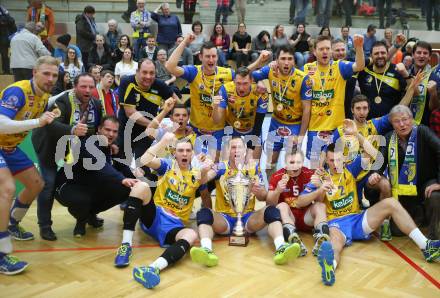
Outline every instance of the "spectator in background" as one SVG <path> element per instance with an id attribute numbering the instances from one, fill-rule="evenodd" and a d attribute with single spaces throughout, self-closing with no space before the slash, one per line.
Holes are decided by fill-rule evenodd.
<path id="1" fill-rule="evenodd" d="M 427 29 L 432 32 L 432 17 L 434 14 L 434 25 L 435 31 L 440 31 L 440 1 L 436 0 L 425 0 L 426 13 L 426 17 Z"/>
<path id="2" fill-rule="evenodd" d="M 139 58 L 142 59 L 147 58 L 153 61 L 156 61 L 157 57 L 157 53 L 159 49 L 156 44 L 156 40 L 154 36 L 149 36 L 147 39 L 147 43 L 145 47 L 141 50 Z"/>
<path id="3" fill-rule="evenodd" d="M 306 20 L 307 13 L 310 7 L 310 0 L 294 0 L 296 13 L 294 20 L 291 16 L 290 23 L 293 24 L 297 25 L 300 24 L 305 24 Z"/>
<path id="4" fill-rule="evenodd" d="M 157 42 L 160 49 L 165 49 L 167 52 L 172 46 L 173 48 L 177 36 L 182 35 L 182 30 L 179 18 L 176 15 L 170 14 L 170 7 L 168 3 L 163 3 L 153 12 L 151 14 L 151 18 L 156 21 L 158 25 Z M 159 9 L 162 11 L 162 15 L 157 13 Z"/>
<path id="5" fill-rule="evenodd" d="M 372 47 L 373 45 L 376 41 L 376 35 L 375 37 L 376 31 L 376 26 L 371 24 L 367 26 L 367 33 L 363 35 L 364 37 L 364 42 L 363 47 L 365 56 L 368 57 L 370 56 Z"/>
<path id="6" fill-rule="evenodd" d="M 107 23 L 108 27 L 108 31 L 106 32 L 104 36 L 106 45 L 107 45 L 111 53 L 113 53 L 118 46 L 118 42 L 122 33 L 120 29 L 116 20 L 112 19 L 110 19 Z"/>
<path id="7" fill-rule="evenodd" d="M 98 85 L 101 79 L 101 75 L 102 67 L 98 65 L 92 65 L 89 69 L 88 73 L 94 78 L 95 86 Z"/>
<path id="8" fill-rule="evenodd" d="M 118 97 L 111 88 L 113 86 L 115 79 L 115 75 L 112 71 L 108 70 L 104 70 L 100 74 L 101 78 L 95 89 L 92 91 L 91 95 L 92 97 L 100 100 L 102 104 L 104 110 L 104 114 L 108 116 L 113 116 L 117 115 L 119 104 Z"/>
<path id="9" fill-rule="evenodd" d="M 136 10 L 136 0 L 128 0 L 128 4 L 127 11 L 124 12 L 121 16 L 121 17 L 126 23 L 130 23 L 130 17 L 132 12 Z"/>
<path id="10" fill-rule="evenodd" d="M 17 31 L 17 29 L 14 18 L 10 15 L 7 9 L 0 5 L 0 53 L 1 57 L 2 67 L 3 74 L 10 74 L 10 62 L 8 50 L 9 50 L 10 44 L 9 36 L 10 36 Z"/>
<path id="11" fill-rule="evenodd" d="M 55 22 L 54 13 L 51 8 L 44 4 L 42 0 L 30 0 L 30 6 L 27 11 L 26 21 L 29 22 L 41 23 L 44 29 L 38 34 L 41 39 L 45 45 L 49 48 L 50 43 L 47 38 L 53 36 L 55 31 Z"/>
<path id="12" fill-rule="evenodd" d="M 343 11 L 345 16 L 345 26 L 350 27 L 352 27 L 352 14 L 355 9 L 355 5 L 356 6 L 358 1 L 356 0 L 342 0 Z"/>
<path id="13" fill-rule="evenodd" d="M 245 22 L 246 4 L 246 0 L 236 0 L 236 11 L 235 11 L 237 16 L 237 20 L 238 24 L 243 23 Z"/>
<path id="14" fill-rule="evenodd" d="M 138 67 L 138 63 L 132 59 L 134 56 L 131 48 L 126 48 L 124 51 L 122 59 L 116 64 L 115 71 L 115 84 L 119 86 L 121 78 L 125 76 L 133 75 L 135 74 Z"/>
<path id="15" fill-rule="evenodd" d="M 219 23 L 216 23 L 214 27 L 213 33 L 210 39 L 211 42 L 215 45 L 218 50 L 218 64 L 219 66 L 223 66 L 227 64 L 227 59 L 229 55 L 230 41 L 231 43 L 230 37 L 226 32 L 223 25 Z"/>
<path id="16" fill-rule="evenodd" d="M 71 82 L 72 83 L 77 76 L 85 71 L 83 64 L 78 58 L 75 49 L 69 46 L 67 49 L 67 55 L 63 62 L 60 65 L 60 69 L 65 72 L 69 73 L 70 78 Z"/>
<path id="17" fill-rule="evenodd" d="M 192 32 L 195 36 L 195 38 L 189 45 L 189 47 L 192 52 L 194 60 L 194 64 L 201 64 L 201 63 L 198 56 L 200 52 L 201 47 L 206 40 L 207 42 L 207 40 L 206 36 L 202 33 L 203 29 L 203 24 L 199 21 L 195 21 L 192 25 Z"/>
<path id="18" fill-rule="evenodd" d="M 384 38 L 383 40 L 387 46 L 388 51 L 393 44 L 393 32 L 391 28 L 385 28 L 384 33 Z"/>
<path id="19" fill-rule="evenodd" d="M 229 0 L 217 0 L 217 5 L 215 15 L 215 24 L 220 23 L 220 18 L 222 15 L 222 24 L 225 25 L 227 24 L 227 18 L 229 14 L 229 4 L 230 4 Z"/>
<path id="20" fill-rule="evenodd" d="M 317 5 L 318 11 L 316 21 L 318 27 L 329 27 L 329 23 L 332 15 L 332 10 L 333 6 L 332 5 L 333 0 L 317 0 Z"/>
<path id="21" fill-rule="evenodd" d="M 290 40 L 291 45 L 295 47 L 295 53 L 296 67 L 298 68 L 302 68 L 303 66 L 307 61 L 309 57 L 309 45 L 311 38 L 311 37 L 305 30 L 305 25 L 303 24 L 299 24 L 298 23 L 296 32 L 291 36 Z"/>
<path id="22" fill-rule="evenodd" d="M 193 65 L 194 63 L 192 52 L 188 47 L 186 47 L 183 52 L 181 56 L 180 58 L 179 56 L 178 66 L 189 65 Z M 176 40 L 175 46 L 169 50 L 168 55 L 170 57 L 173 52 L 184 39 L 182 36 L 178 36 Z"/>
<path id="23" fill-rule="evenodd" d="M 165 64 L 167 60 L 167 53 L 165 50 L 161 49 L 158 52 L 157 61 L 155 61 L 156 71 L 156 78 L 165 82 L 167 85 L 172 87 L 174 92 L 177 94 L 181 93 L 177 89 L 174 85 L 175 80 L 176 82 L 176 77 L 173 75 L 166 69 Z"/>
<path id="24" fill-rule="evenodd" d="M 320 31 L 318 35 L 327 36 L 328 36 L 332 39 L 333 39 L 333 35 L 332 37 L 330 29 L 328 26 L 323 26 Z"/>
<path id="25" fill-rule="evenodd" d="M 408 71 L 412 68 L 413 64 L 413 59 L 411 55 L 408 55 L 404 57 L 402 62 L 404 65 L 407 71 Z"/>
<path id="26" fill-rule="evenodd" d="M 76 28 L 77 45 L 81 51 L 82 61 L 84 65 L 88 66 L 88 56 L 90 51 L 93 47 L 97 33 L 97 29 L 96 24 L 94 19 L 95 11 L 94 6 L 86 6 L 82 14 L 77 15 L 75 20 Z"/>
<path id="27" fill-rule="evenodd" d="M 257 36 L 252 39 L 251 50 L 251 61 L 253 62 L 257 60 L 261 52 L 264 50 L 272 52 L 272 50 L 270 42 L 270 35 L 268 31 L 262 30 Z M 271 52 L 271 56 L 268 60 L 268 61 L 272 61 L 272 54 Z"/>
<path id="28" fill-rule="evenodd" d="M 287 36 L 284 32 L 284 26 L 280 24 L 277 24 L 274 28 L 271 42 L 272 48 L 273 53 L 276 53 L 279 47 L 283 45 L 288 45 L 289 43 Z"/>
<path id="29" fill-rule="evenodd" d="M 36 34 L 36 24 L 33 22 L 28 22 L 23 29 L 13 36 L 10 43 L 11 49 L 11 58 L 10 67 L 14 76 L 15 82 L 22 80 L 30 80 L 33 75 L 33 68 L 37 59 L 42 56 L 50 56 L 51 54 L 43 44 L 40 38 Z"/>
<path id="30" fill-rule="evenodd" d="M 346 46 L 346 59 L 350 61 L 354 61 L 355 57 L 355 52 L 354 48 L 353 39 L 350 35 L 350 28 L 347 26 L 343 26 L 341 29 L 341 40 L 343 40 L 345 42 Z"/>
<path id="31" fill-rule="evenodd" d="M 89 54 L 88 67 L 88 68 L 92 66 L 93 65 L 97 65 L 101 67 L 101 70 L 105 69 L 110 70 L 111 70 L 113 62 L 112 59 L 111 53 L 108 47 L 105 43 L 104 40 L 104 36 L 103 36 L 99 34 L 97 35 L 96 36 L 95 43 L 92 49 Z"/>
<path id="32" fill-rule="evenodd" d="M 377 3 L 377 9 L 379 13 L 379 19 L 380 23 L 379 27 L 380 29 L 384 29 L 384 25 L 385 13 L 386 15 L 386 20 L 385 27 L 390 27 L 392 7 L 392 0 L 378 0 Z"/>
<path id="33" fill-rule="evenodd" d="M 115 49 L 112 53 L 113 65 L 116 65 L 117 62 L 121 61 L 123 54 L 124 50 L 129 47 L 131 47 L 130 39 L 129 36 L 124 34 L 120 36 L 117 46 Z"/>
<path id="34" fill-rule="evenodd" d="M 232 56 L 236 63 L 237 69 L 242 66 L 248 66 L 250 59 L 251 41 L 251 37 L 246 31 L 246 26 L 243 22 L 238 25 L 238 31 L 233 35 L 232 42 Z"/>
<path id="35" fill-rule="evenodd" d="M 140 57 L 140 53 L 145 43 L 146 38 L 150 37 L 151 14 L 145 7 L 145 0 L 137 0 L 137 9 L 131 13 L 130 19 L 130 23 L 132 27 L 133 31 L 132 38 L 133 38 L 134 52 L 137 61 Z"/>
<path id="36" fill-rule="evenodd" d="M 65 91 L 73 88 L 72 80 L 71 80 L 69 72 L 65 72 L 64 70 L 60 70 L 59 72 L 58 79 L 56 84 L 52 90 L 52 95 L 54 96 L 59 94 Z"/>
<path id="37" fill-rule="evenodd" d="M 184 22 L 184 24 L 192 24 L 193 22 L 193 17 L 195 13 L 196 3 L 197 5 L 197 0 L 183 0 Z"/>
<path id="38" fill-rule="evenodd" d="M 62 63 L 65 60 L 70 41 L 71 41 L 71 35 L 69 34 L 65 34 L 59 36 L 56 41 L 55 46 L 53 57 L 58 58 Z M 70 47 L 75 49 L 78 59 L 82 61 L 80 49 L 75 45 L 70 45 Z"/>

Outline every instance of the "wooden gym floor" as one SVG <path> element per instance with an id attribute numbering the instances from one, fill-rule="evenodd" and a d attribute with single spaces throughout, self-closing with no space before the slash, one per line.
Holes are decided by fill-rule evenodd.
<path id="1" fill-rule="evenodd" d="M 88 227 L 86 236 L 80 240 L 72 236 L 74 221 L 65 208 L 56 203 L 53 210 L 54 229 L 59 240 L 54 242 L 44 241 L 39 238 L 35 203 L 25 218 L 22 225 L 35 234 L 36 240 L 24 242 L 14 241 L 15 255 L 31 263 L 26 271 L 16 276 L 0 275 L 0 297 L 140 297 L 152 296 L 157 297 L 253 297 L 257 296 L 278 297 L 440 297 L 440 264 L 427 264 L 416 246 L 406 237 L 394 239 L 388 246 L 374 237 L 370 241 L 356 243 L 344 251 L 341 263 L 336 273 L 336 284 L 332 287 L 322 286 L 320 279 L 320 268 L 315 258 L 311 255 L 312 237 L 306 234 L 301 235 L 309 250 L 308 255 L 283 266 L 276 266 L 272 260 L 274 247 L 265 230 L 261 231 L 256 237 L 252 237 L 248 247 L 229 247 L 226 238 L 215 238 L 214 249 L 220 259 L 219 266 L 212 268 L 206 268 L 192 262 L 188 256 L 171 268 L 167 268 L 161 275 L 161 283 L 153 290 L 146 289 L 134 281 L 131 273 L 134 266 L 147 265 L 161 254 L 162 250 L 153 240 L 137 229 L 134 239 L 134 252 L 131 264 L 128 268 L 118 269 L 113 266 L 113 259 L 121 239 L 122 213 L 117 207 L 99 215 L 105 219 L 104 230 L 95 230 Z"/>

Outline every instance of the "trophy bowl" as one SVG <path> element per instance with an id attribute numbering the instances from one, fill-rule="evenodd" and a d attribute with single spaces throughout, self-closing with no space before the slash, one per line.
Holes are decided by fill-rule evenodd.
<path id="1" fill-rule="evenodd" d="M 251 196 L 250 190 L 251 186 L 251 180 L 249 176 L 243 175 L 240 169 L 237 174 L 225 180 L 225 191 L 224 192 L 226 200 L 237 215 L 237 219 L 236 223 L 233 228 L 231 236 L 229 238 L 229 245 L 238 246 L 247 246 L 249 238 L 244 228 L 242 220 L 242 215 L 249 203 Z"/>

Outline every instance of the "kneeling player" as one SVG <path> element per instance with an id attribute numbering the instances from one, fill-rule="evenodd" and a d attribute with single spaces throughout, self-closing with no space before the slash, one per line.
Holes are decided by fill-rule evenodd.
<path id="1" fill-rule="evenodd" d="M 258 184 L 262 178 L 258 166 L 254 163 L 244 165 L 245 155 L 246 150 L 244 141 L 240 137 L 235 137 L 230 141 L 229 148 L 229 162 L 218 164 L 216 179 L 216 211 L 206 208 L 202 208 L 197 214 L 197 221 L 201 243 L 201 247 L 193 247 L 191 250 L 191 256 L 192 260 L 210 267 L 218 264 L 218 257 L 212 252 L 212 239 L 215 233 L 222 235 L 226 235 L 230 234 L 237 220 L 235 212 L 231 208 L 225 198 L 224 187 L 221 186 L 228 178 L 236 175 L 238 171 L 254 180 L 251 190 L 252 195 L 250 203 L 244 212 L 242 220 L 248 233 L 254 233 L 268 226 L 268 232 L 274 242 L 276 250 L 274 260 L 275 264 L 283 264 L 298 256 L 300 251 L 300 246 L 296 243 L 291 244 L 285 243 L 283 235 L 280 213 L 278 209 L 273 206 L 268 206 L 254 212 L 255 198 L 261 201 L 266 201 L 267 191 Z"/>
<path id="2" fill-rule="evenodd" d="M 188 220 L 195 197 L 195 193 L 199 186 L 207 182 L 207 177 L 215 177 L 215 171 L 211 170 L 212 161 L 206 160 L 200 172 L 190 167 L 193 151 L 190 141 L 177 141 L 174 160 L 156 158 L 156 154 L 176 141 L 173 133 L 166 133 L 158 143 L 149 148 L 141 158 L 141 163 L 155 170 L 160 177 L 153 201 L 149 195 L 142 200 L 134 197 L 129 197 L 124 213 L 124 227 L 122 244 L 118 250 L 115 262 L 115 267 L 123 267 L 128 266 L 132 250 L 131 246 L 135 225 L 139 218 L 143 231 L 155 239 L 162 246 L 168 246 L 161 256 L 148 266 L 134 268 L 133 273 L 134 279 L 147 288 L 154 288 L 160 281 L 159 272 L 183 257 L 190 247 L 197 239 L 197 233 L 192 229 L 185 227 L 184 223 Z"/>
<path id="3" fill-rule="evenodd" d="M 290 243 L 294 242 L 299 244 L 301 248 L 300 256 L 305 256 L 308 250 L 296 232 L 297 228 L 302 231 L 309 232 L 314 226 L 314 235 L 315 243 L 312 252 L 315 256 L 321 243 L 329 239 L 329 228 L 326 219 L 325 205 L 319 201 L 312 204 L 308 202 L 304 203 L 298 199 L 300 193 L 304 190 L 304 186 L 311 181 L 314 171 L 303 166 L 304 156 L 301 151 L 297 151 L 290 154 L 286 153 L 285 162 L 285 168 L 281 169 L 272 175 L 269 184 L 269 189 L 267 201 L 269 205 L 276 205 L 280 211 L 283 225 L 284 239 Z"/>

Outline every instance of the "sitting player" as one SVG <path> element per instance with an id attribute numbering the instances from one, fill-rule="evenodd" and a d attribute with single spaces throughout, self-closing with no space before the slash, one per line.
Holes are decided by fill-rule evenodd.
<path id="1" fill-rule="evenodd" d="M 242 219 L 247 233 L 254 233 L 268 226 L 268 232 L 274 242 L 276 250 L 274 260 L 275 264 L 283 264 L 297 257 L 300 251 L 300 247 L 298 243 L 289 244 L 284 241 L 280 213 L 276 207 L 272 206 L 267 206 L 254 212 L 255 200 L 266 201 L 267 192 L 259 183 L 262 179 L 258 166 L 254 163 L 248 163 L 244 166 L 246 150 L 244 140 L 239 137 L 234 137 L 230 140 L 229 147 L 229 162 L 218 163 L 216 179 L 216 212 L 208 208 L 202 208 L 197 214 L 197 221 L 201 243 L 201 247 L 193 247 L 191 250 L 191 257 L 193 261 L 210 267 L 218 264 L 218 257 L 212 252 L 212 240 L 214 233 L 222 235 L 226 235 L 230 234 L 237 220 L 235 213 L 229 205 L 225 198 L 224 188 L 221 184 L 227 179 L 235 175 L 240 171 L 245 175 L 253 179 L 251 190 L 252 196 L 248 205 L 244 212 Z"/>
<path id="2" fill-rule="evenodd" d="M 300 256 L 305 256 L 307 253 L 307 248 L 301 240 L 296 231 L 297 227 L 301 231 L 310 232 L 314 226 L 314 234 L 315 244 L 312 251 L 313 255 L 317 255 L 320 244 L 324 241 L 329 240 L 329 228 L 326 219 L 326 214 L 325 205 L 320 202 L 315 202 L 314 204 L 302 205 L 298 203 L 298 196 L 304 190 L 304 186 L 310 182 L 314 171 L 303 166 L 304 156 L 301 151 L 296 151 L 285 156 L 285 167 L 273 174 L 269 182 L 269 190 L 267 200 L 267 204 L 274 205 L 280 210 L 285 240 L 290 243 L 294 242 L 299 244 L 301 248 Z"/>
<path id="3" fill-rule="evenodd" d="M 335 144 L 329 144 L 325 160 L 328 166 L 329 171 L 328 175 L 322 177 L 322 184 L 318 187 L 312 184 L 307 185 L 300 199 L 307 202 L 322 201 L 326 203 L 330 229 L 330 242 L 326 241 L 320 247 L 318 254 L 318 260 L 322 270 L 322 280 L 325 285 L 333 285 L 335 281 L 335 270 L 340 260 L 340 256 L 344 246 L 350 246 L 353 240 L 364 240 L 369 239 L 372 232 L 379 227 L 385 218 L 391 217 L 402 232 L 410 237 L 422 251 L 427 262 L 434 262 L 440 258 L 440 241 L 427 239 L 416 226 L 411 217 L 398 201 L 391 197 L 383 200 L 362 212 L 359 207 L 358 196 L 355 177 L 361 172 L 363 167 L 361 163 L 362 159 L 359 154 L 354 161 L 345 166 L 343 160 L 343 154 L 341 150 L 335 150 Z M 377 150 L 357 131 L 356 124 L 351 120 L 345 119 L 345 134 L 356 136 L 360 145 L 369 156 L 376 156 Z"/>
<path id="4" fill-rule="evenodd" d="M 157 153 L 176 142 L 176 138 L 174 134 L 167 132 L 159 142 L 148 149 L 141 158 L 141 164 L 151 168 L 160 175 L 153 201 L 150 194 L 142 200 L 134 197 L 128 197 L 123 219 L 124 227 L 122 244 L 118 250 L 115 260 L 115 267 L 128 267 L 132 251 L 132 239 L 136 223 L 139 218 L 143 231 L 155 239 L 162 246 L 168 246 L 163 254 L 148 266 L 136 267 L 133 271 L 134 279 L 147 288 L 152 288 L 160 283 L 160 271 L 181 259 L 197 239 L 197 233 L 192 229 L 185 227 L 184 222 L 187 222 L 195 197 L 195 193 L 199 186 L 207 182 L 209 177 L 214 177 L 216 173 L 212 169 L 212 161 L 206 160 L 200 172 L 191 167 L 193 149 L 191 143 L 187 140 L 177 141 L 173 160 L 156 157 Z"/>

